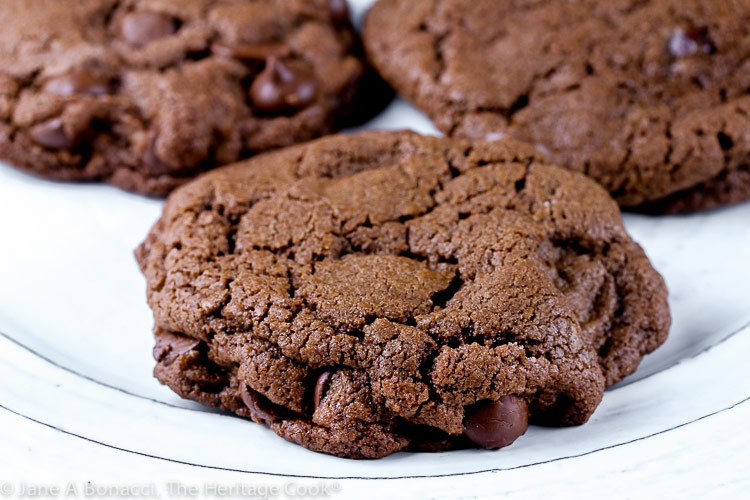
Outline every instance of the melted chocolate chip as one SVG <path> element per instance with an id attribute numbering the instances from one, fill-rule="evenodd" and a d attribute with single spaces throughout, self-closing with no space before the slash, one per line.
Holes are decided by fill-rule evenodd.
<path id="1" fill-rule="evenodd" d="M 61 118 L 56 118 L 43 122 L 31 128 L 30 133 L 33 140 L 37 143 L 47 148 L 59 150 L 69 150 L 74 148 L 76 144 L 75 138 L 68 135 L 64 129 L 64 125 Z"/>
<path id="2" fill-rule="evenodd" d="M 716 48 L 709 36 L 707 28 L 694 28 L 687 31 L 680 29 L 676 30 L 668 42 L 668 47 L 671 54 L 675 57 L 685 57 L 701 53 L 704 54 L 712 54 L 716 52 Z"/>
<path id="3" fill-rule="evenodd" d="M 332 372 L 330 371 L 323 371 L 318 377 L 315 385 L 314 392 L 314 399 L 313 397 L 314 408 L 317 409 L 326 393 L 329 385 Z"/>
<path id="4" fill-rule="evenodd" d="M 259 110 L 267 112 L 277 112 L 302 108 L 315 101 L 318 90 L 318 80 L 313 72 L 300 66 L 291 67 L 276 57 L 270 57 L 267 61 L 265 69 L 256 77 L 250 89 L 250 96 L 254 106 Z"/>
<path id="5" fill-rule="evenodd" d="M 110 92 L 109 79 L 86 71 L 74 71 L 47 80 L 43 87 L 43 91 L 47 93 L 63 96 L 68 96 L 76 94 L 80 94 L 96 96 L 106 95 Z"/>
<path id="6" fill-rule="evenodd" d="M 279 415 L 268 400 L 257 392 L 243 385 L 241 393 L 241 399 L 253 416 L 263 421 L 274 422 L 279 420 Z"/>
<path id="7" fill-rule="evenodd" d="M 478 403 L 467 410 L 464 435 L 477 445 L 486 449 L 495 449 L 504 447 L 513 443 L 517 438 L 525 433 L 528 427 L 529 411 L 527 403 L 521 398 L 517 396 L 503 396 L 497 401 L 487 401 Z"/>
<path id="8" fill-rule="evenodd" d="M 191 351 L 200 345 L 200 341 L 186 336 L 173 334 L 168 332 L 161 332 L 156 337 L 156 343 L 153 350 L 153 356 L 156 361 L 168 366 L 172 364 L 180 355 L 187 353 Z"/>
<path id="9" fill-rule="evenodd" d="M 350 13 L 348 5 L 347 0 L 329 0 L 329 10 L 331 17 L 332 21 L 337 24 L 344 24 L 350 22 Z"/>
<path id="10" fill-rule="evenodd" d="M 151 11 L 135 11 L 126 15 L 122 21 L 121 30 L 122 35 L 129 44 L 136 47 L 142 47 L 154 41 L 173 34 L 177 29 L 177 25 L 174 19 L 165 14 Z"/>
<path id="11" fill-rule="evenodd" d="M 213 54 L 225 57 L 229 57 L 239 59 L 245 61 L 256 61 L 261 62 L 273 56 L 282 57 L 288 55 L 289 49 L 286 45 L 279 43 L 251 44 L 228 44 L 217 42 L 210 47 Z"/>
<path id="12" fill-rule="evenodd" d="M 174 169 L 174 168 L 159 158 L 156 152 L 156 137 L 154 136 L 150 141 L 149 146 L 143 155 L 143 161 L 151 173 L 158 175 L 171 173 Z"/>

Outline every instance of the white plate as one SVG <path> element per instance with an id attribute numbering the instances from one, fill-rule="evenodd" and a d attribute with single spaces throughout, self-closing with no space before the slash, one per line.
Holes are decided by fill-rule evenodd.
<path id="1" fill-rule="evenodd" d="M 636 374 L 609 391 L 589 423 L 578 428 L 552 429 L 534 427 L 512 447 L 496 452 L 470 450 L 438 454 L 400 453 L 378 461 L 350 461 L 313 453 L 281 440 L 264 427 L 182 400 L 151 377 L 152 319 L 145 301 L 145 285 L 131 253 L 159 215 L 162 203 L 100 185 L 62 184 L 44 181 L 0 165 L 0 211 L 3 220 L 0 238 L 0 379 L 13 382 L 0 384 L 0 407 L 17 415 L 104 446 L 174 462 L 228 470 L 290 476 L 337 478 L 382 478 L 444 476 L 513 469 L 569 459 L 633 444 L 684 426 L 736 410 L 750 399 L 750 369 L 746 361 L 750 340 L 750 204 L 698 215 L 656 218 L 626 215 L 627 230 L 641 243 L 668 283 L 674 324 L 667 344 L 645 360 Z M 426 118 L 404 102 L 399 100 L 366 128 L 411 128 L 424 133 L 436 133 Z M 741 440 L 749 440 L 745 427 L 732 430 Z M 357 2 L 359 14 L 366 1 Z"/>

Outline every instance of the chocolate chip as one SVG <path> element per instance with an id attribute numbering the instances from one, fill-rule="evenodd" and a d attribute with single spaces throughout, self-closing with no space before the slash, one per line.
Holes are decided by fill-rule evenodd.
<path id="1" fill-rule="evenodd" d="M 82 94 L 96 96 L 106 95 L 110 92 L 109 83 L 109 79 L 86 71 L 75 71 L 46 80 L 42 90 L 47 93 L 63 96 L 68 96 L 76 94 Z"/>
<path id="2" fill-rule="evenodd" d="M 313 72 L 301 66 L 289 66 L 276 57 L 270 57 L 267 61 L 264 69 L 256 78 L 250 88 L 250 96 L 254 106 L 259 110 L 269 112 L 275 112 L 302 108 L 315 101 L 318 90 L 318 82 Z"/>
<path id="3" fill-rule="evenodd" d="M 694 55 L 699 53 L 706 54 L 712 54 L 716 52 L 716 48 L 709 36 L 707 28 L 694 28 L 687 31 L 681 29 L 677 29 L 669 40 L 668 47 L 671 54 L 676 57 L 684 57 Z"/>
<path id="4" fill-rule="evenodd" d="M 249 44 L 228 44 L 217 42 L 212 44 L 211 49 L 212 53 L 224 57 L 229 57 L 239 59 L 245 61 L 256 61 L 261 62 L 273 56 L 282 57 L 288 55 L 290 49 L 286 45 L 279 43 Z"/>
<path id="5" fill-rule="evenodd" d="M 156 152 L 156 136 L 153 136 L 149 142 L 149 146 L 143 155 L 143 161 L 151 173 L 158 175 L 171 173 L 174 169 L 174 168 L 160 159 Z"/>
<path id="6" fill-rule="evenodd" d="M 64 129 L 64 125 L 61 118 L 55 118 L 41 123 L 31 128 L 30 133 L 33 140 L 39 144 L 50 149 L 63 150 L 68 150 L 73 148 L 76 144 L 75 138 L 69 136 Z"/>
<path id="7" fill-rule="evenodd" d="M 241 399 L 253 416 L 263 421 L 274 422 L 279 420 L 279 416 L 273 407 L 271 403 L 257 392 L 248 388 L 243 384 L 241 395 Z"/>
<path id="8" fill-rule="evenodd" d="M 156 335 L 156 343 L 153 350 L 153 356 L 156 361 L 168 366 L 172 364 L 180 355 L 187 353 L 191 351 L 200 345 L 200 341 L 186 336 L 173 334 L 168 332 L 161 332 Z"/>
<path id="9" fill-rule="evenodd" d="M 503 396 L 497 401 L 486 401 L 478 403 L 467 410 L 464 435 L 477 445 L 486 449 L 495 449 L 504 447 L 513 443 L 517 438 L 525 433 L 528 427 L 529 411 L 527 403 L 521 398 L 517 396 Z"/>
<path id="10" fill-rule="evenodd" d="M 320 403 L 325 395 L 327 391 L 332 373 L 331 371 L 323 371 L 318 377 L 315 385 L 314 392 L 314 397 L 313 401 L 315 410 L 319 407 Z"/>
<path id="11" fill-rule="evenodd" d="M 175 33 L 177 29 L 177 25 L 174 19 L 166 14 L 150 11 L 135 11 L 126 15 L 122 21 L 121 28 L 122 35 L 129 44 L 138 47 L 144 46 L 154 41 L 165 37 Z"/>
<path id="12" fill-rule="evenodd" d="M 350 22 L 350 13 L 348 5 L 347 0 L 329 0 L 329 10 L 331 17 L 332 21 L 337 24 L 344 24 Z"/>

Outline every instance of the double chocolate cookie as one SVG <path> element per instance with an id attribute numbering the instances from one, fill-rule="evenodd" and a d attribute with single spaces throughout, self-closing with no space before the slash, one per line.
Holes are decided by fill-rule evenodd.
<path id="1" fill-rule="evenodd" d="M 359 135 L 328 137 L 211 172 L 171 194 L 160 220 L 135 254 L 148 282 L 148 300 L 155 317 L 155 376 L 181 396 L 225 409 L 265 424 L 282 437 L 314 450 L 346 457 L 375 458 L 405 449 L 434 451 L 476 446 L 492 449 L 508 445 L 525 432 L 528 423 L 571 425 L 585 423 L 601 400 L 605 388 L 635 371 L 642 357 L 665 341 L 670 321 L 665 284 L 642 251 L 626 234 L 617 205 L 594 180 L 547 164 L 533 147 L 507 140 L 472 144 L 457 140 L 424 137 L 408 132 L 372 132 Z"/>
<path id="2" fill-rule="evenodd" d="M 340 119 L 348 116 L 363 69 L 361 61 L 352 54 L 356 46 L 345 0 L 3 0 L 0 9 L 0 158 L 41 176 L 63 180 L 99 180 L 145 194 L 162 195 L 201 172 L 264 151 L 308 140 L 332 131 Z"/>
<path id="3" fill-rule="evenodd" d="M 452 136 L 490 140 L 507 134 L 540 147 L 554 162 L 589 175 L 606 187 L 622 206 L 657 212 L 694 211 L 750 199 L 750 3 L 744 0 L 709 1 L 701 0 L 379 0 L 366 17 L 364 40 L 373 63 L 399 92 L 429 114 L 441 130 Z"/>

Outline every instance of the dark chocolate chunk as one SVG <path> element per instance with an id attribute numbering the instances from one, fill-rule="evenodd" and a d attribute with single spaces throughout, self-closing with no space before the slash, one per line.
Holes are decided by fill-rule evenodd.
<path id="1" fill-rule="evenodd" d="M 153 355 L 155 360 L 166 365 L 170 365 L 181 355 L 191 351 L 200 345 L 200 341 L 190 337 L 163 332 L 156 336 L 156 343 L 153 350 Z"/>
<path id="2" fill-rule="evenodd" d="M 150 173 L 158 175 L 163 174 L 167 174 L 173 171 L 174 168 L 159 158 L 156 152 L 156 137 L 154 136 L 149 143 L 149 146 L 143 156 L 143 162 L 148 169 Z"/>
<path id="3" fill-rule="evenodd" d="M 62 150 L 66 150 L 74 148 L 77 142 L 74 137 L 69 136 L 64 128 L 64 124 L 61 118 L 55 118 L 41 123 L 31 128 L 30 133 L 33 140 L 39 144 L 50 149 Z"/>
<path id="4" fill-rule="evenodd" d="M 250 89 L 250 96 L 255 107 L 260 110 L 268 112 L 277 112 L 302 108 L 314 102 L 317 96 L 319 84 L 313 72 L 299 65 L 291 66 L 276 57 L 270 57 L 267 61 L 266 66 L 253 83 Z"/>
<path id="5" fill-rule="evenodd" d="M 177 29 L 177 25 L 174 19 L 167 15 L 162 13 L 150 11 L 135 11 L 125 16 L 122 22 L 121 29 L 122 34 L 129 44 L 136 47 L 142 47 L 154 41 L 173 34 Z"/>
<path id="6" fill-rule="evenodd" d="M 314 408 L 317 408 L 325 395 L 329 385 L 332 372 L 327 370 L 321 373 L 318 377 L 315 385 L 314 392 Z"/>
<path id="7" fill-rule="evenodd" d="M 668 47 L 672 55 L 676 57 L 685 57 L 697 54 L 715 54 L 716 48 L 710 37 L 706 28 L 694 28 L 686 31 L 681 29 L 677 29 L 669 40 Z"/>
<path id="8" fill-rule="evenodd" d="M 347 0 L 329 0 L 329 10 L 331 15 L 331 19 L 337 24 L 341 24 L 350 22 L 350 11 L 348 5 Z"/>
<path id="9" fill-rule="evenodd" d="M 279 420 L 279 416 L 269 401 L 257 392 L 245 386 L 244 385 L 241 394 L 241 399 L 251 413 L 259 419 L 268 422 L 274 422 Z"/>
<path id="10" fill-rule="evenodd" d="M 46 81 L 43 87 L 43 91 L 52 94 L 64 96 L 68 96 L 78 94 L 97 96 L 105 95 L 110 92 L 109 79 L 103 76 L 86 71 L 74 71 L 50 79 Z"/>
<path id="11" fill-rule="evenodd" d="M 486 449 L 496 449 L 508 446 L 525 433 L 528 427 L 529 409 L 525 400 L 517 396 L 503 396 L 497 401 L 487 401 L 478 403 L 467 410 L 464 434 L 475 444 Z"/>

